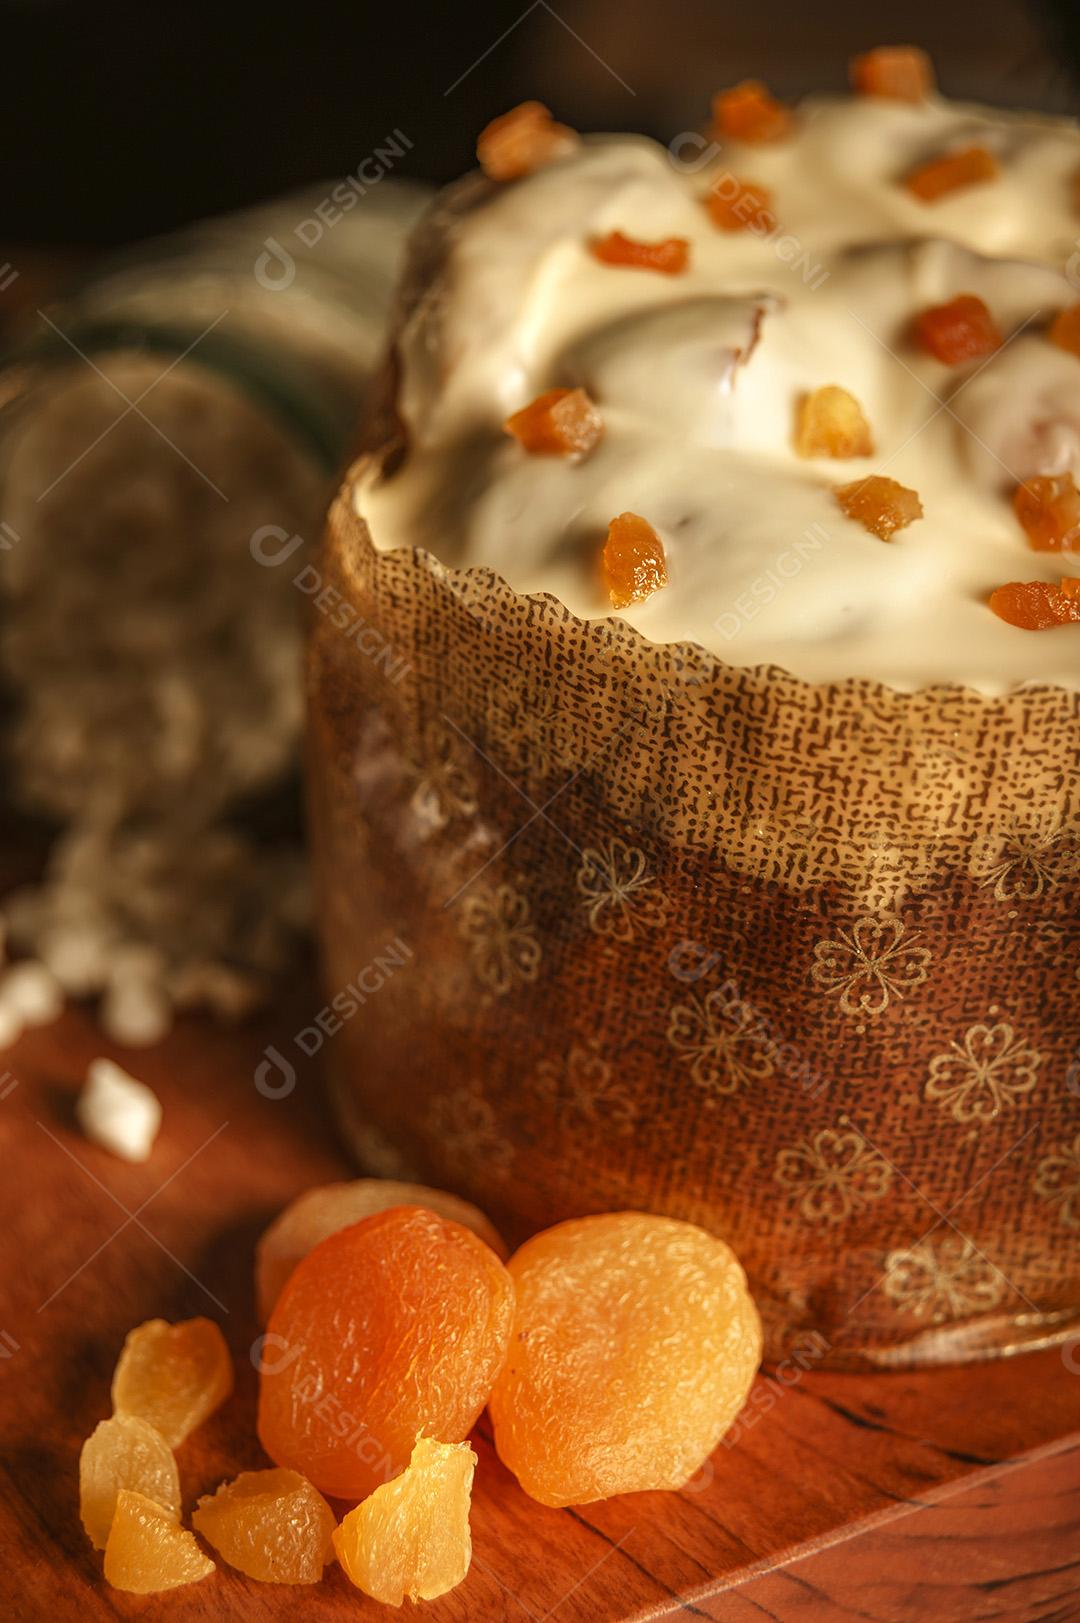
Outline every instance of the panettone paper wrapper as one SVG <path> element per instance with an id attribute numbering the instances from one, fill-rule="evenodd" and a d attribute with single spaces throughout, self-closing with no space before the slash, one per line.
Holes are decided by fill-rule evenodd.
<path id="1" fill-rule="evenodd" d="M 622 621 L 582 622 L 550 596 L 521 596 L 488 570 L 450 570 L 424 550 L 377 551 L 356 506 L 378 465 L 360 460 L 331 512 L 311 601 L 308 788 L 326 994 L 346 1014 L 325 1049 L 338 1115 L 364 1165 L 454 1189 L 482 1206 L 512 1239 L 579 1213 L 635 1208 L 691 1218 L 726 1238 L 744 1263 L 765 1321 L 768 1357 L 895 1365 L 990 1356 L 1069 1337 L 1080 1323 L 1080 695 L 1051 687 L 992 698 L 951 686 L 904 695 L 867 680 L 811 685 L 775 669 L 737 669 L 691 645 L 654 645 Z"/>

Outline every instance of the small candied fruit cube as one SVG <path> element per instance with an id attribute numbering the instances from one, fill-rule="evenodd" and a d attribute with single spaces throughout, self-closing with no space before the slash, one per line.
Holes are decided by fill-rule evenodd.
<path id="1" fill-rule="evenodd" d="M 926 99 L 936 86 L 931 58 L 922 49 L 912 46 L 884 46 L 854 57 L 850 64 L 850 76 L 853 89 L 859 94 L 918 103 Z"/>
<path id="2" fill-rule="evenodd" d="M 795 449 L 801 457 L 824 456 L 841 459 L 871 455 L 873 451 L 871 431 L 859 403 L 849 391 L 837 385 L 826 385 L 805 395 L 799 405 L 795 437 Z"/>
<path id="3" fill-rule="evenodd" d="M 261 1582 L 311 1584 L 321 1581 L 324 1567 L 333 1558 L 332 1537 L 337 1521 L 322 1495 L 301 1474 L 284 1468 L 245 1472 L 198 1501 L 191 1524 L 230 1566 Z"/>
<path id="4" fill-rule="evenodd" d="M 1055 476 L 1035 476 L 1018 485 L 1013 496 L 1014 511 L 1033 548 L 1042 551 L 1080 552 L 1080 493 L 1071 472 Z"/>
<path id="5" fill-rule="evenodd" d="M 884 541 L 889 541 L 896 532 L 923 516 L 923 508 L 917 493 L 893 480 L 882 476 L 871 476 L 836 488 L 835 495 L 838 504 L 847 516 Z"/>
<path id="6" fill-rule="evenodd" d="M 112 1397 L 115 1413 L 136 1415 L 153 1425 L 171 1447 L 176 1448 L 232 1393 L 233 1373 L 227 1346 L 218 1326 L 206 1318 L 197 1318 L 172 1325 L 162 1320 L 149 1320 L 128 1334 L 113 1376 Z"/>
<path id="7" fill-rule="evenodd" d="M 365 1594 L 388 1605 L 400 1606 L 404 1600 L 432 1600 L 448 1592 L 464 1580 L 471 1562 L 470 1502 L 477 1456 L 466 1442 L 449 1445 L 419 1436 L 405 1472 L 376 1489 L 368 1498 L 345 1516 L 332 1539 L 340 1563 L 351 1582 Z"/>
<path id="8" fill-rule="evenodd" d="M 793 124 L 793 111 L 775 99 L 761 81 L 748 79 L 714 96 L 712 102 L 714 132 L 717 137 L 741 140 L 750 143 L 767 143 L 783 139 L 790 135 Z"/>
<path id="9" fill-rule="evenodd" d="M 178 1469 L 171 1449 L 154 1427 L 136 1416 L 116 1415 L 100 1423 L 83 1445 L 79 1460 L 80 1516 L 85 1530 L 94 1548 L 105 1549 L 119 1492 L 125 1489 L 139 1493 L 175 1518 L 179 1517 L 181 1502 Z"/>
<path id="10" fill-rule="evenodd" d="M 489 123 L 481 133 L 477 142 L 477 158 L 485 174 L 492 180 L 509 181 L 520 178 L 573 150 L 578 141 L 576 132 L 554 121 L 548 108 L 537 101 L 526 101 Z"/>
<path id="11" fill-rule="evenodd" d="M 1080 582 L 1064 579 L 1058 586 L 1046 581 L 1008 583 L 996 589 L 990 596 L 989 606 L 998 617 L 1015 627 L 1031 630 L 1049 629 L 1068 624 L 1080 623 Z"/>
<path id="12" fill-rule="evenodd" d="M 602 238 L 592 239 L 588 245 L 594 257 L 608 265 L 649 270 L 670 275 L 683 273 L 688 263 L 689 251 L 688 239 L 676 237 L 647 242 L 632 238 L 617 230 Z"/>
<path id="13" fill-rule="evenodd" d="M 918 167 L 908 174 L 904 182 L 908 190 L 922 202 L 934 202 L 958 190 L 997 178 L 1000 173 L 1000 166 L 995 156 L 984 147 L 977 146 L 945 154 Z"/>
<path id="14" fill-rule="evenodd" d="M 528 405 L 510 416 L 503 425 L 505 431 L 515 438 L 529 453 L 582 456 L 595 447 L 603 433 L 603 417 L 584 389 L 555 388 L 541 393 Z"/>
<path id="15" fill-rule="evenodd" d="M 1080 302 L 1063 310 L 1056 316 L 1049 329 L 1048 336 L 1054 344 L 1080 358 Z"/>
<path id="16" fill-rule="evenodd" d="M 625 512 L 610 521 L 601 560 L 602 577 L 613 607 L 621 608 L 643 601 L 667 584 L 668 576 L 664 545 L 657 533 L 645 519 L 631 512 Z"/>
<path id="17" fill-rule="evenodd" d="M 917 316 L 915 326 L 916 338 L 925 351 L 945 364 L 954 365 L 990 354 L 1002 345 L 1003 337 L 990 311 L 982 299 L 972 294 L 961 294 L 946 303 L 925 309 Z"/>
<path id="18" fill-rule="evenodd" d="M 115 1513 L 105 1549 L 104 1574 L 108 1583 L 119 1590 L 140 1594 L 157 1593 L 199 1581 L 216 1571 L 215 1563 L 203 1554 L 193 1534 L 180 1526 L 177 1518 L 137 1492 L 122 1490 L 118 1494 Z"/>
<path id="19" fill-rule="evenodd" d="M 776 230 L 777 218 L 773 210 L 772 195 L 769 189 L 756 183 L 740 180 L 730 173 L 724 173 L 714 181 L 704 201 L 712 222 L 717 228 L 726 232 L 741 232 L 752 228 L 758 233 L 767 234 Z"/>

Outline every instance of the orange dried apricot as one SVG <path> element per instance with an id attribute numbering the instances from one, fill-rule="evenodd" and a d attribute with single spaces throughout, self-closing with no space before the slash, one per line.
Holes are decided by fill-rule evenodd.
<path id="1" fill-rule="evenodd" d="M 913 195 L 923 202 L 934 202 L 960 189 L 998 178 L 1000 167 L 994 155 L 983 147 L 975 146 L 961 151 L 945 154 L 918 167 L 907 175 L 904 184 Z"/>
<path id="2" fill-rule="evenodd" d="M 649 270 L 669 275 L 680 274 L 685 270 L 688 262 L 689 244 L 688 239 L 676 237 L 647 242 L 631 238 L 616 229 L 605 237 L 592 239 L 589 244 L 590 253 L 603 263 L 614 266 Z"/>
<path id="3" fill-rule="evenodd" d="M 610 521 L 605 545 L 601 557 L 601 574 L 613 607 L 620 608 L 643 601 L 667 584 L 668 576 L 664 544 L 654 529 L 645 519 L 631 512 L 625 512 Z"/>
<path id="4" fill-rule="evenodd" d="M 1080 302 L 1061 311 L 1055 318 L 1048 331 L 1048 336 L 1054 344 L 1080 358 Z"/>
<path id="5" fill-rule="evenodd" d="M 332 1537 L 337 1556 L 349 1580 L 365 1594 L 388 1605 L 400 1606 L 404 1600 L 430 1600 L 449 1592 L 466 1577 L 472 1559 L 469 1520 L 471 1489 L 477 1458 L 467 1443 L 445 1444 L 421 1436 L 417 1440 L 407 1469 L 393 1480 L 377 1488 L 365 1501 L 347 1514 Z"/>
<path id="6" fill-rule="evenodd" d="M 513 1313 L 513 1284 L 500 1258 L 471 1231 L 419 1206 L 400 1206 L 375 1214 L 324 1239 L 295 1267 L 274 1308 L 264 1346 L 258 1414 L 259 1439 L 275 1463 L 301 1471 L 325 1494 L 360 1499 L 406 1468 L 417 1435 L 430 1433 L 451 1442 L 463 1441 L 479 1415 L 506 1353 Z"/>
<path id="7" fill-rule="evenodd" d="M 1054 476 L 1034 476 L 1018 485 L 1013 495 L 1014 511 L 1033 549 L 1043 551 L 1080 551 L 1080 493 L 1071 472 Z"/>
<path id="8" fill-rule="evenodd" d="M 553 388 L 540 394 L 529 404 L 509 417 L 503 425 L 505 431 L 517 439 L 526 451 L 535 454 L 584 455 L 597 444 L 603 433 L 603 417 L 584 389 Z"/>
<path id="9" fill-rule="evenodd" d="M 946 303 L 926 308 L 916 317 L 915 330 L 917 341 L 926 352 L 946 364 L 954 365 L 990 354 L 1002 345 L 1003 337 L 989 309 L 982 299 L 972 294 L 961 294 Z"/>
<path id="10" fill-rule="evenodd" d="M 256 1247 L 256 1297 L 260 1323 L 265 1324 L 284 1285 L 298 1262 L 323 1240 L 348 1225 L 395 1206 L 416 1205 L 432 1211 L 475 1232 L 503 1261 L 509 1255 L 507 1245 L 481 1210 L 452 1193 L 416 1184 L 369 1178 L 314 1187 L 302 1193 L 285 1208 L 263 1234 Z"/>
<path id="11" fill-rule="evenodd" d="M 149 1422 L 174 1449 L 231 1394 L 234 1376 L 227 1347 L 218 1325 L 202 1317 L 171 1325 L 160 1319 L 145 1322 L 127 1335 L 112 1381 L 112 1402 L 117 1414 L 135 1415 Z"/>
<path id="12" fill-rule="evenodd" d="M 332 1536 L 336 1526 L 335 1516 L 323 1497 L 300 1473 L 279 1468 L 245 1472 L 199 1500 L 192 1517 L 192 1525 L 229 1565 L 260 1582 L 310 1584 L 321 1581 L 325 1565 L 333 1559 Z"/>
<path id="13" fill-rule="evenodd" d="M 871 455 L 873 451 L 871 431 L 858 401 L 848 390 L 836 385 L 826 385 L 806 394 L 799 404 L 795 436 L 795 450 L 802 457 L 825 456 L 840 459 Z"/>
<path id="14" fill-rule="evenodd" d="M 924 50 L 913 46 L 882 46 L 852 58 L 850 64 L 850 77 L 853 89 L 859 94 L 918 103 L 926 99 L 936 86 L 931 58 Z"/>
<path id="15" fill-rule="evenodd" d="M 1063 580 L 1058 586 L 1046 581 L 1008 583 L 996 589 L 990 596 L 989 606 L 998 617 L 1016 627 L 1029 630 L 1042 630 L 1080 622 L 1080 595 L 1073 580 Z"/>
<path id="16" fill-rule="evenodd" d="M 79 1465 L 80 1519 L 94 1548 L 105 1549 L 119 1492 L 126 1489 L 140 1494 L 177 1519 L 181 1508 L 179 1477 L 174 1455 L 162 1436 L 147 1422 L 132 1415 L 117 1415 L 100 1423 L 81 1448 Z"/>
<path id="17" fill-rule="evenodd" d="M 775 99 L 764 84 L 758 80 L 748 79 L 712 97 L 713 133 L 719 138 L 737 139 L 749 143 L 767 143 L 783 139 L 790 135 L 793 124 L 793 114 L 790 108 Z"/>
<path id="18" fill-rule="evenodd" d="M 490 122 L 481 133 L 477 142 L 477 158 L 485 174 L 492 180 L 509 181 L 520 178 L 571 151 L 578 144 L 578 136 L 573 130 L 556 122 L 548 108 L 538 101 L 526 101 Z"/>
<path id="19" fill-rule="evenodd" d="M 216 1571 L 215 1563 L 203 1554 L 193 1534 L 180 1526 L 177 1518 L 137 1492 L 122 1490 L 118 1494 L 115 1512 L 105 1549 L 104 1574 L 107 1582 L 117 1589 L 138 1594 L 157 1593 L 199 1581 Z"/>
<path id="20" fill-rule="evenodd" d="M 845 514 L 882 540 L 887 541 L 898 531 L 923 516 L 922 504 L 916 491 L 884 476 L 870 476 L 835 489 L 836 500 Z"/>
<path id="21" fill-rule="evenodd" d="M 752 229 L 765 235 L 776 230 L 777 218 L 773 209 L 772 194 L 768 188 L 753 182 L 739 180 L 733 174 L 725 173 L 718 177 L 703 200 L 714 225 L 725 232 L 738 232 Z"/>

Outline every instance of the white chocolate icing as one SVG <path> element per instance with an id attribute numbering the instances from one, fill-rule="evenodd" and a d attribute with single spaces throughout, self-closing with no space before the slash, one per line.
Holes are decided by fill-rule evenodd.
<path id="1" fill-rule="evenodd" d="M 443 211 L 442 268 L 400 333 L 401 409 L 410 445 L 398 470 L 359 498 L 379 547 L 423 546 L 451 566 L 491 566 L 521 593 L 549 592 L 585 619 L 611 614 L 596 568 L 609 520 L 626 509 L 645 516 L 665 542 L 669 585 L 621 615 L 654 642 L 694 641 L 740 667 L 773 663 L 810 682 L 868 676 L 901 690 L 955 681 L 993 695 L 1026 681 L 1080 687 L 1080 625 L 1029 633 L 998 620 L 985 601 L 997 584 L 1080 574 L 1080 555 L 1033 551 L 1010 506 L 1015 482 L 1038 472 L 1080 471 L 1080 360 L 1048 343 L 1044 328 L 1056 312 L 1080 299 L 1080 128 L 1071 123 L 947 103 L 848 98 L 805 103 L 792 140 L 769 146 L 703 147 L 684 137 L 673 154 L 643 137 L 588 138 L 574 154 L 511 186 L 476 185 L 468 200 Z M 602 442 L 582 461 L 529 454 L 501 428 L 505 418 L 548 388 L 582 384 L 606 420 Z M 985 300 L 1008 341 L 991 359 L 950 368 L 919 351 L 909 335 L 913 315 L 964 292 Z M 858 399 L 874 433 L 873 457 L 802 460 L 792 448 L 796 408 L 806 390 L 839 383 Z M 839 511 L 832 487 L 878 472 L 918 491 L 926 515 L 885 544 Z M 983 144 L 1000 158 L 1001 177 L 923 205 L 897 182 L 912 168 L 944 151 Z M 711 182 L 727 172 L 770 188 L 780 231 L 720 232 L 701 204 Z M 681 235 L 691 242 L 688 270 L 676 276 L 600 264 L 586 245 L 614 228 L 643 241 Z"/>

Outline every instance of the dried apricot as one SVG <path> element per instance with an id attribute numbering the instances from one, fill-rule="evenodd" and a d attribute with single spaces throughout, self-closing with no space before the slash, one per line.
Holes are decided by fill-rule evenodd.
<path id="1" fill-rule="evenodd" d="M 990 311 L 982 299 L 972 294 L 961 294 L 946 303 L 923 310 L 916 318 L 915 329 L 917 341 L 926 352 L 946 364 L 954 365 L 990 354 L 1002 345 L 1003 337 Z"/>
<path id="2" fill-rule="evenodd" d="M 1000 173 L 1000 167 L 994 155 L 984 148 L 976 146 L 936 158 L 918 167 L 907 175 L 904 184 L 913 195 L 923 202 L 934 202 L 960 189 L 996 179 Z"/>
<path id="3" fill-rule="evenodd" d="M 306 1190 L 287 1206 L 262 1235 L 256 1247 L 256 1295 L 260 1323 L 266 1323 L 283 1286 L 298 1262 L 323 1240 L 348 1225 L 395 1206 L 416 1205 L 432 1211 L 475 1232 L 503 1261 L 509 1253 L 505 1243 L 484 1214 L 470 1203 L 450 1193 L 416 1184 L 371 1178 L 331 1184 Z"/>
<path id="4" fill-rule="evenodd" d="M 147 1594 L 169 1590 L 201 1580 L 216 1570 L 214 1562 L 204 1555 L 193 1534 L 180 1526 L 177 1518 L 137 1492 L 122 1490 L 118 1494 L 115 1513 L 105 1549 L 104 1576 L 114 1588 L 132 1593 Z"/>
<path id="5" fill-rule="evenodd" d="M 688 239 L 676 237 L 649 242 L 632 239 L 616 229 L 605 237 L 592 239 L 589 244 L 590 251 L 598 260 L 608 265 L 648 270 L 670 275 L 683 273 L 688 262 L 689 246 Z"/>
<path id="6" fill-rule="evenodd" d="M 1019 628 L 1031 630 L 1049 629 L 1064 625 L 1080 622 L 1080 595 L 1075 591 L 1073 581 L 1064 580 L 1059 586 L 1043 581 L 1009 583 L 997 588 L 990 596 L 989 606 L 998 617 Z"/>
<path id="7" fill-rule="evenodd" d="M 726 172 L 714 182 L 704 200 L 712 222 L 717 228 L 726 232 L 738 232 L 753 229 L 760 234 L 773 233 L 777 227 L 777 218 L 773 209 L 772 194 L 768 188 L 753 182 L 740 180 Z"/>
<path id="8" fill-rule="evenodd" d="M 347 1514 L 332 1538 L 338 1558 L 350 1581 L 371 1598 L 399 1607 L 404 1600 L 430 1600 L 449 1592 L 466 1577 L 471 1562 L 470 1501 L 477 1456 L 466 1443 L 447 1445 L 422 1436 L 416 1440 L 409 1465 L 401 1475 L 377 1488 L 365 1501 Z"/>
<path id="9" fill-rule="evenodd" d="M 645 600 L 667 583 L 668 576 L 665 551 L 662 541 L 650 524 L 640 516 L 630 512 L 625 512 L 610 521 L 601 560 L 601 573 L 613 607 L 620 608 Z"/>
<path id="10" fill-rule="evenodd" d="M 603 417 L 584 389 L 555 388 L 542 393 L 528 405 L 509 417 L 503 426 L 529 453 L 583 456 L 597 444 L 603 433 Z"/>
<path id="11" fill-rule="evenodd" d="M 850 76 L 853 89 L 859 94 L 918 103 L 924 100 L 936 88 L 931 58 L 922 49 L 912 46 L 884 46 L 854 57 L 850 64 Z"/>
<path id="12" fill-rule="evenodd" d="M 712 102 L 714 133 L 718 138 L 736 139 L 749 143 L 768 143 L 786 138 L 792 131 L 793 117 L 791 109 L 776 100 L 761 81 L 748 79 L 714 96 Z"/>
<path id="13" fill-rule="evenodd" d="M 882 540 L 889 541 L 897 531 L 923 516 L 923 508 L 917 493 L 893 480 L 882 476 L 870 476 L 835 489 L 836 500 L 845 514 Z"/>
<path id="14" fill-rule="evenodd" d="M 113 1376 L 112 1397 L 115 1413 L 140 1416 L 154 1427 L 174 1449 L 231 1394 L 234 1373 L 226 1344 L 218 1326 L 204 1317 L 169 1325 L 165 1320 L 149 1320 L 128 1334 Z"/>
<path id="15" fill-rule="evenodd" d="M 404 1469 L 417 1436 L 425 1432 L 456 1443 L 464 1439 L 481 1411 L 506 1353 L 513 1314 L 513 1284 L 499 1257 L 470 1230 L 417 1206 L 401 1206 L 375 1214 L 324 1239 L 294 1269 L 271 1314 L 260 1383 L 258 1430 L 262 1444 L 275 1463 L 301 1471 L 325 1494 L 359 1500 Z"/>
<path id="16" fill-rule="evenodd" d="M 1055 476 L 1035 476 L 1018 485 L 1013 496 L 1014 511 L 1033 549 L 1043 551 L 1080 551 L 1080 493 L 1071 472 Z"/>
<path id="17" fill-rule="evenodd" d="M 123 1489 L 137 1492 L 177 1519 L 181 1508 L 179 1477 L 174 1455 L 162 1436 L 147 1422 L 133 1415 L 117 1415 L 100 1423 L 82 1446 L 79 1464 L 80 1498 L 80 1518 L 91 1543 L 98 1549 L 105 1549 L 119 1491 Z"/>
<path id="18" fill-rule="evenodd" d="M 260 1582 L 311 1584 L 321 1580 L 325 1565 L 333 1558 L 332 1537 L 336 1524 L 334 1514 L 320 1493 L 299 1473 L 281 1468 L 245 1472 L 198 1501 L 191 1524 L 228 1564 Z"/>
<path id="19" fill-rule="evenodd" d="M 1063 310 L 1056 316 L 1049 329 L 1048 336 L 1054 344 L 1080 358 L 1080 302 Z"/>
<path id="20" fill-rule="evenodd" d="M 827 385 L 810 392 L 800 401 L 795 436 L 795 450 L 803 457 L 824 456 L 841 459 L 871 455 L 873 451 L 871 431 L 858 401 L 848 390 L 836 385 Z"/>
<path id="21" fill-rule="evenodd" d="M 741 1409 L 759 1362 L 762 1343 L 760 1322 L 739 1263 L 727 1244 L 689 1223 L 626 1211 L 566 1221 L 531 1238 L 515 1254 L 508 1265 L 517 1289 L 517 1305 L 510 1353 L 490 1399 L 497 1452 L 531 1496 L 551 1506 L 582 1503 L 621 1493 L 683 1486 L 701 1466 Z"/>
<path id="22" fill-rule="evenodd" d="M 547 107 L 536 101 L 526 101 L 489 123 L 481 133 L 477 142 L 477 158 L 485 174 L 492 180 L 507 181 L 517 179 L 570 152 L 578 144 L 578 137 L 573 130 L 555 121 Z"/>

